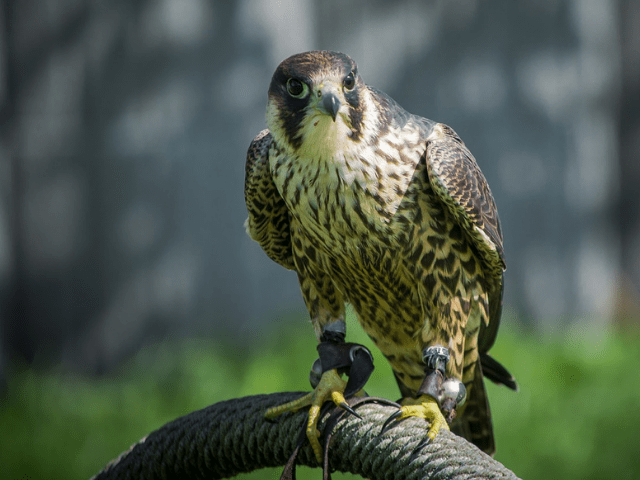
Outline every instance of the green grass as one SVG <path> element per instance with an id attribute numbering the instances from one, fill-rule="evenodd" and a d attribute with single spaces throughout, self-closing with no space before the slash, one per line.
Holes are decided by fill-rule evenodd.
<path id="1" fill-rule="evenodd" d="M 247 355 L 236 355 L 212 341 L 191 341 L 147 347 L 115 373 L 98 379 L 69 375 L 54 371 L 38 373 L 25 368 L 8 376 L 8 394 L 0 399 L 0 462 L 3 479 L 87 478 L 141 437 L 172 419 L 221 400 L 260 393 L 308 389 L 308 369 L 316 356 L 313 333 L 307 322 L 301 321 L 264 340 L 262 347 Z M 637 477 L 640 413 L 637 407 L 640 396 L 640 344 L 637 337 L 629 338 L 613 334 L 598 336 L 582 332 L 543 342 L 536 337 L 504 329 L 492 353 L 514 373 L 520 383 L 520 393 L 492 385 L 488 385 L 497 439 L 497 459 L 525 479 L 567 478 L 586 479 Z M 399 395 L 385 359 L 372 347 L 377 368 L 367 386 L 369 394 L 396 399 Z M 236 477 L 246 479 L 279 478 L 280 469 L 272 469 Z M 370 344 L 359 327 L 350 320 L 348 340 Z M 319 471 L 300 467 L 297 478 L 319 478 Z M 357 478 L 351 475 L 334 474 L 336 479 Z"/>

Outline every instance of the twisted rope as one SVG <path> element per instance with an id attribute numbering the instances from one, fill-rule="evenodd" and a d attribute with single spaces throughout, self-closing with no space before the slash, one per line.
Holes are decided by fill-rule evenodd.
<path id="1" fill-rule="evenodd" d="M 147 436 L 111 462 L 92 479 L 98 480 L 143 479 L 215 479 L 232 477 L 240 473 L 265 468 L 285 465 L 295 447 L 306 420 L 306 412 L 286 413 L 273 422 L 264 419 L 264 413 L 267 408 L 293 400 L 303 394 L 290 392 L 247 397 L 220 402 L 172 421 Z M 334 427 L 329 450 L 330 467 L 336 470 L 353 473 L 370 479 L 399 480 L 430 479 L 517 479 L 512 472 L 465 440 L 447 431 L 441 431 L 433 442 L 425 443 L 425 421 L 417 418 L 409 418 L 380 435 L 382 424 L 395 410 L 391 407 L 371 403 L 358 406 L 357 410 L 362 419 L 346 414 Z M 315 467 L 319 466 L 307 441 L 298 456 L 298 464 Z"/>

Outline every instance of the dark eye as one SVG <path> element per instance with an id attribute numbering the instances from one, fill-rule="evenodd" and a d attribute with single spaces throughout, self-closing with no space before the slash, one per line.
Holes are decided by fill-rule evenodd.
<path id="1" fill-rule="evenodd" d="M 355 86 L 355 77 L 353 72 L 349 73 L 344 79 L 343 84 L 345 89 L 348 90 L 352 90 Z"/>
<path id="2" fill-rule="evenodd" d="M 287 90 L 290 95 L 295 98 L 304 98 L 308 93 L 308 86 L 304 83 L 299 80 L 291 78 L 287 82 Z"/>

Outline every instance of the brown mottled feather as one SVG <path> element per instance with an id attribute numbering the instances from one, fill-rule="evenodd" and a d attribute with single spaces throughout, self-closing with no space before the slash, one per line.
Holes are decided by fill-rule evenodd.
<path id="1" fill-rule="evenodd" d="M 435 190 L 454 216 L 471 236 L 475 246 L 489 266 L 500 275 L 505 268 L 502 233 L 496 206 L 489 187 L 474 158 L 457 134 L 449 127 L 443 124 L 438 124 L 429 138 L 427 144 L 427 162 L 430 181 Z M 485 233 L 485 239 L 479 232 Z"/>
<path id="2" fill-rule="evenodd" d="M 448 347 L 452 355 L 446 374 L 463 380 L 470 394 L 453 426 L 491 454 L 493 450 L 493 434 L 481 369 L 488 362 L 489 378 L 509 385 L 510 374 L 486 354 L 495 339 L 500 318 L 504 261 L 501 230 L 495 203 L 485 179 L 469 150 L 451 128 L 408 113 L 382 92 L 364 84 L 349 56 L 333 52 L 309 52 L 286 59 L 275 72 L 269 90 L 266 130 L 256 137 L 248 152 L 245 195 L 249 212 L 247 230 L 273 260 L 298 273 L 302 292 L 318 338 L 325 324 L 344 318 L 344 302 L 351 302 L 360 324 L 389 361 L 403 396 L 415 396 L 424 376 L 422 348 L 437 343 Z M 349 73 L 355 76 L 355 88 L 329 90 L 339 97 L 342 109 L 335 119 L 318 111 L 320 88 L 340 84 Z M 287 82 L 292 77 L 308 86 L 310 94 L 297 97 L 287 94 Z"/>
<path id="3" fill-rule="evenodd" d="M 427 144 L 429 174 L 431 183 L 457 219 L 465 226 L 467 231 L 475 233 L 473 227 L 482 230 L 486 236 L 472 234 L 475 246 L 484 258 L 485 262 L 494 272 L 494 281 L 489 283 L 489 322 L 481 325 L 479 334 L 478 347 L 481 360 L 485 366 L 485 375 L 493 381 L 517 390 L 514 377 L 487 355 L 497 336 L 502 310 L 502 300 L 504 288 L 502 272 L 505 268 L 502 231 L 495 203 L 489 187 L 474 158 L 458 135 L 447 125 L 438 125 Z"/>
<path id="4" fill-rule="evenodd" d="M 284 201 L 280 196 L 269 171 L 268 151 L 272 141 L 272 137 L 266 128 L 256 136 L 248 149 L 245 167 L 245 185 L 244 189 L 246 203 L 249 214 L 245 224 L 248 233 L 252 239 L 258 242 L 268 256 L 277 263 L 290 270 L 294 269 L 289 226 L 289 212 Z"/>

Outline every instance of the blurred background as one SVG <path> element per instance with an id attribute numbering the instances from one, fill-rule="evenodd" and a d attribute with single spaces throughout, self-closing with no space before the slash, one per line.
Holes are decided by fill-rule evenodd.
<path id="1" fill-rule="evenodd" d="M 542 0 L 537 2 L 423 1 L 254 0 L 3 0 L 0 9 L 0 432 L 0 461 L 11 478 L 86 478 L 137 439 L 175 417 L 225 398 L 283 390 L 307 390 L 307 371 L 315 357 L 314 338 L 294 274 L 274 264 L 244 232 L 244 157 L 250 141 L 263 127 L 268 81 L 279 62 L 289 55 L 311 49 L 342 50 L 356 60 L 364 81 L 385 91 L 409 111 L 451 125 L 473 152 L 492 188 L 502 220 L 507 260 L 505 312 L 495 353 L 520 380 L 520 394 L 490 389 L 498 440 L 498 459 L 525 478 L 590 478 L 629 477 L 640 415 L 628 406 L 637 402 L 640 381 L 634 367 L 640 359 L 640 46 L 640 4 L 631 0 Z M 379 357 L 369 393 L 396 398 L 398 393 L 383 358 Z M 367 343 L 353 319 L 348 338 Z M 278 477 L 279 472 L 262 472 L 251 478 Z M 622 455 L 628 461 L 602 461 Z"/>

